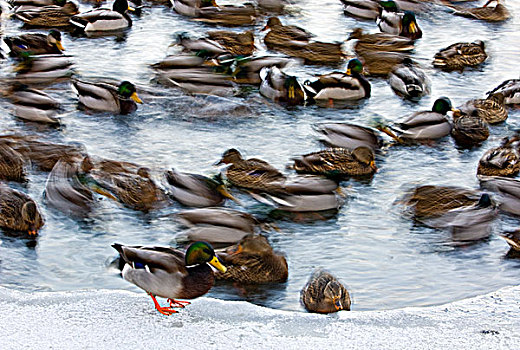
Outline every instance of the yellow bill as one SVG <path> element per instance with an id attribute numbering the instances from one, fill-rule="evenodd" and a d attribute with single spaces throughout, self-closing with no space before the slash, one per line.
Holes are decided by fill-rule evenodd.
<path id="1" fill-rule="evenodd" d="M 224 273 L 227 271 L 227 268 L 221 264 L 221 263 L 215 255 L 212 260 L 208 263 L 218 269 L 220 271 Z"/>
<path id="2" fill-rule="evenodd" d="M 143 102 L 139 97 L 135 91 L 130 97 L 131 99 L 137 103 L 138 103 L 142 104 Z"/>

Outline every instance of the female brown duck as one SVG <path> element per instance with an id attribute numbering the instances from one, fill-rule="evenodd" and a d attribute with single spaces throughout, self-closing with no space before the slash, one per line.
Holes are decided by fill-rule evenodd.
<path id="1" fill-rule="evenodd" d="M 44 225 L 44 221 L 35 202 L 27 195 L 2 184 L 0 186 L 0 227 L 15 231 L 25 232 L 31 235 L 36 235 L 39 229 Z"/>

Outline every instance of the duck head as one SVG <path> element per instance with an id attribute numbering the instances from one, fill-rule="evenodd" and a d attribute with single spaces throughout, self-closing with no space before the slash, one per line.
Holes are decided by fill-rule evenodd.
<path id="1" fill-rule="evenodd" d="M 402 29 L 401 33 L 407 33 L 411 35 L 404 35 L 414 39 L 419 39 L 422 35 L 422 33 L 420 29 L 417 24 L 415 15 L 413 12 L 409 11 L 405 11 L 403 16 L 402 19 Z"/>
<path id="2" fill-rule="evenodd" d="M 435 101 L 433 106 L 432 111 L 438 113 L 445 115 L 448 111 L 454 111 L 451 101 L 448 97 L 440 97 Z"/>
<path id="3" fill-rule="evenodd" d="M 226 267 L 222 265 L 222 264 L 216 256 L 213 248 L 209 243 L 205 242 L 198 241 L 191 244 L 187 249 L 185 256 L 185 262 L 186 266 L 199 265 L 203 264 L 208 263 L 213 266 L 220 271 L 224 273 L 227 271 Z"/>
<path id="4" fill-rule="evenodd" d="M 374 155 L 373 150 L 368 147 L 364 146 L 360 146 L 360 147 L 355 148 L 352 152 L 353 157 L 363 164 L 370 166 L 374 171 L 377 171 L 377 168 L 375 164 Z"/>
<path id="5" fill-rule="evenodd" d="M 52 46 L 56 46 L 60 51 L 65 51 L 65 50 L 61 42 L 62 36 L 61 38 L 61 34 L 58 30 L 52 29 L 48 32 L 47 39 L 48 44 Z"/>
<path id="6" fill-rule="evenodd" d="M 396 3 L 392 0 L 387 0 L 389 1 L 380 1 L 380 7 L 381 5 L 380 12 L 384 11 L 397 13 L 399 10 L 399 9 Z"/>
<path id="7" fill-rule="evenodd" d="M 237 254 L 239 253 L 251 255 L 263 255 L 272 254 L 273 250 L 265 236 L 256 234 L 249 234 L 242 238 L 240 242 L 235 246 L 229 248 L 227 252 L 230 254 Z"/>
<path id="8" fill-rule="evenodd" d="M 22 206 L 21 213 L 22 219 L 27 223 L 29 227 L 28 231 L 29 235 L 36 235 L 42 219 L 36 205 L 33 201 L 28 201 Z"/>
<path id="9" fill-rule="evenodd" d="M 326 302 L 334 306 L 337 311 L 345 309 L 350 311 L 350 304 L 344 305 L 343 304 L 344 297 L 341 285 L 338 281 L 329 281 L 323 291 Z"/>
<path id="10" fill-rule="evenodd" d="M 215 165 L 226 164 L 232 164 L 237 162 L 241 160 L 243 160 L 241 153 L 236 149 L 232 148 L 233 149 L 229 149 L 223 153 L 221 160 L 219 162 L 215 163 Z"/>
<path id="11" fill-rule="evenodd" d="M 363 70 L 363 66 L 362 62 L 358 59 L 356 58 L 349 60 L 347 67 L 346 74 L 349 75 L 357 74 L 361 74 Z"/>
<path id="12" fill-rule="evenodd" d="M 130 7 L 127 0 L 116 0 L 113 5 L 112 10 L 113 8 L 113 11 L 123 14 L 124 14 L 128 11 L 134 11 L 136 10 L 131 7 Z"/>
<path id="13" fill-rule="evenodd" d="M 138 103 L 142 104 L 143 102 L 142 101 L 137 94 L 135 85 L 128 81 L 124 81 L 119 85 L 118 90 L 118 94 L 122 97 L 126 99 L 131 99 L 137 103 Z"/>
<path id="14" fill-rule="evenodd" d="M 278 26 L 282 26 L 282 24 L 279 18 L 277 17 L 270 17 L 267 22 L 267 23 L 262 30 L 263 31 L 274 28 Z"/>

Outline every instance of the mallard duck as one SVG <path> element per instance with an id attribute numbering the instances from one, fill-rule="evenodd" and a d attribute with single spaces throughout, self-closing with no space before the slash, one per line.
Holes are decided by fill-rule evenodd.
<path id="1" fill-rule="evenodd" d="M 90 175 L 100 187 L 109 193 L 124 205 L 132 209 L 146 212 L 159 207 L 166 203 L 163 192 L 159 189 L 151 177 L 148 169 L 144 167 L 137 167 L 137 169 L 128 169 L 120 170 L 116 167 L 111 170 L 99 164 L 95 164 L 93 169 L 90 171 Z"/>
<path id="2" fill-rule="evenodd" d="M 131 247 L 115 243 L 111 246 L 118 251 L 125 263 L 122 272 L 123 278 L 147 292 L 153 300 L 156 308 L 161 314 L 170 315 L 177 312 L 174 307 L 184 307 L 188 302 L 174 300 L 175 298 L 192 299 L 199 297 L 207 293 L 214 284 L 214 275 L 210 265 L 225 273 L 227 268 L 223 266 L 215 255 L 213 248 L 207 242 L 195 242 L 188 247 L 185 253 L 169 247 Z M 161 307 L 157 301 L 156 296 L 167 298 L 171 307 Z"/>
<path id="3" fill-rule="evenodd" d="M 451 131 L 452 127 L 446 115 L 447 111 L 454 111 L 450 99 L 446 97 L 441 97 L 436 100 L 431 111 L 425 111 L 417 112 L 406 118 L 402 121 L 396 124 L 395 127 L 379 126 L 377 128 L 399 142 L 406 142 L 428 140 L 434 140 L 448 135 Z"/>
<path id="4" fill-rule="evenodd" d="M 520 182 L 519 180 L 506 177 L 496 176 L 485 176 L 479 175 L 480 187 L 498 194 L 499 209 L 502 211 L 513 215 L 520 216 Z"/>
<path id="5" fill-rule="evenodd" d="M 396 67 L 400 65 L 408 59 L 410 59 L 406 53 L 398 52 L 364 50 L 362 51 L 358 51 L 357 54 L 359 58 L 363 63 L 364 70 L 364 74 L 368 76 L 388 76 Z"/>
<path id="6" fill-rule="evenodd" d="M 263 160 L 255 158 L 244 159 L 239 151 L 235 149 L 230 149 L 225 151 L 220 161 L 215 165 L 226 164 L 231 164 L 225 171 L 227 179 L 234 185 L 248 189 L 257 190 L 272 191 L 280 188 L 281 184 L 285 181 L 285 176 L 275 168 Z"/>
<path id="7" fill-rule="evenodd" d="M 222 68 L 220 65 L 213 67 L 206 65 L 204 59 L 195 55 L 173 55 L 152 66 L 157 72 L 157 78 L 160 83 L 185 90 L 191 93 L 212 95 L 217 96 L 232 96 L 238 93 L 238 89 L 231 75 L 219 72 L 219 69 L 227 69 L 227 67 Z"/>
<path id="8" fill-rule="evenodd" d="M 127 0 L 115 0 L 111 9 L 106 8 L 96 9 L 78 14 L 70 18 L 70 23 L 83 32 L 115 31 L 124 29 L 132 26 L 132 21 L 127 12 L 135 10 L 129 6 Z"/>
<path id="9" fill-rule="evenodd" d="M 270 17 L 267 23 L 263 30 L 271 29 L 264 38 L 264 42 L 269 49 L 281 52 L 290 56 L 304 59 L 305 63 L 310 64 L 336 64 L 342 61 L 345 56 L 341 49 L 342 43 L 331 43 L 316 41 L 309 41 L 312 35 L 303 29 L 295 26 L 284 26 L 277 17 Z"/>
<path id="10" fill-rule="evenodd" d="M 308 175 L 296 175 L 288 178 L 283 184 L 282 188 L 276 192 L 256 194 L 251 192 L 252 197 L 261 203 L 265 204 L 274 208 L 276 212 L 294 213 L 298 215 L 292 217 L 296 220 L 307 219 L 326 219 L 326 217 L 319 214 L 325 212 L 334 215 L 344 203 L 344 199 L 338 186 L 337 182 L 320 176 Z M 300 214 L 310 214 L 305 217 Z"/>
<path id="11" fill-rule="evenodd" d="M 412 11 L 399 12 L 399 9 L 394 1 L 381 1 L 380 3 L 382 6 L 381 12 L 376 22 L 379 28 L 382 32 L 401 36 L 416 40 L 422 37 L 422 31 L 419 27 L 416 20 L 415 15 Z"/>
<path id="12" fill-rule="evenodd" d="M 14 11 L 20 10 L 33 9 L 40 8 L 44 6 L 52 5 L 56 4 L 57 0 L 15 0 L 11 1 L 8 1 L 9 5 L 13 8 Z"/>
<path id="13" fill-rule="evenodd" d="M 505 240 L 508 244 L 510 248 L 507 254 L 506 253 L 506 258 L 513 258 L 517 259 L 520 258 L 520 230 L 516 230 L 511 232 L 506 232 L 500 235 L 499 236 Z"/>
<path id="14" fill-rule="evenodd" d="M 216 272 L 216 280 L 227 280 L 240 283 L 252 284 L 278 283 L 287 281 L 288 275 L 288 267 L 287 262 L 284 256 L 276 254 L 265 236 L 257 234 L 250 234 L 241 239 L 239 243 L 232 247 L 228 248 L 225 252 L 217 253 L 217 256 L 227 268 L 227 272 Z"/>
<path id="15" fill-rule="evenodd" d="M 453 113 L 453 128 L 451 132 L 452 136 L 458 144 L 464 147 L 470 147 L 479 144 L 488 139 L 489 135 L 489 130 L 488 125 L 478 114 L 475 109 L 471 114 L 462 113 L 462 112 L 458 110 Z"/>
<path id="16" fill-rule="evenodd" d="M 297 26 L 291 25 L 283 25 L 278 17 L 270 17 L 267 22 L 261 31 L 270 30 L 264 38 L 264 42 L 268 48 L 272 49 L 271 45 L 275 45 L 279 44 L 280 38 L 284 39 L 288 41 L 293 41 L 308 42 L 314 35 L 302 28 Z"/>
<path id="17" fill-rule="evenodd" d="M 206 241 L 213 244 L 224 245 L 228 245 L 237 243 L 244 237 L 267 227 L 250 214 L 244 212 L 226 208 L 199 208 L 201 209 L 185 210 L 177 214 L 180 222 L 189 227 L 189 230 L 182 234 L 190 241 Z"/>
<path id="18" fill-rule="evenodd" d="M 25 57 L 14 69 L 16 73 L 16 77 L 12 80 L 18 83 L 27 84 L 50 83 L 68 79 L 71 77 L 74 72 L 74 63 L 71 56 L 60 54 L 45 54 Z"/>
<path id="19" fill-rule="evenodd" d="M 92 110 L 103 111 L 120 114 L 128 114 L 134 112 L 137 108 L 136 103 L 143 103 L 137 94 L 135 85 L 127 81 L 123 81 L 117 86 L 102 82 L 87 82 L 78 80 L 74 80 L 71 85 L 78 95 L 80 105 Z"/>
<path id="20" fill-rule="evenodd" d="M 84 146 L 76 144 L 58 144 L 37 140 L 33 137 L 13 135 L 4 135 L 0 137 L 0 141 L 5 143 L 22 155 L 25 159 L 29 160 L 31 164 L 43 171 L 51 171 L 57 162 L 62 158 L 66 159 L 68 161 L 73 162 L 84 158 L 85 150 Z"/>
<path id="21" fill-rule="evenodd" d="M 305 81 L 304 86 L 310 97 L 319 105 L 332 107 L 336 105 L 340 106 L 348 102 L 370 97 L 371 91 L 371 86 L 367 79 L 362 75 L 363 65 L 359 59 L 353 59 L 348 62 L 346 73 L 335 72 L 319 76 L 317 80 L 313 82 Z"/>
<path id="22" fill-rule="evenodd" d="M 316 270 L 311 276 L 309 280 L 302 290 L 300 296 L 300 300 L 304 306 L 309 312 L 324 313 L 330 313 L 345 310 L 349 311 L 351 306 L 351 300 L 347 289 L 331 274 L 322 270 Z"/>
<path id="23" fill-rule="evenodd" d="M 477 115 L 489 124 L 493 124 L 500 123 L 506 120 L 508 116 L 508 112 L 505 106 L 504 101 L 504 95 L 501 93 L 494 93 L 489 95 L 486 99 L 476 99 L 468 101 L 463 106 L 459 107 L 460 110 L 468 114 L 469 114 L 475 111 Z"/>
<path id="24" fill-rule="evenodd" d="M 413 213 L 416 220 L 430 227 L 451 230 L 454 241 L 464 243 L 462 242 L 476 241 L 489 236 L 490 232 L 490 225 L 497 215 L 494 204 L 489 194 L 485 193 L 480 194 L 476 192 L 462 188 L 449 186 L 433 186 L 429 185 L 415 188 L 406 198 L 405 203 Z"/>
<path id="25" fill-rule="evenodd" d="M 197 174 L 182 173 L 173 169 L 165 171 L 165 177 L 168 184 L 168 192 L 169 196 L 186 206 L 201 207 L 205 207 L 221 205 L 226 198 L 238 201 L 229 192 L 222 180 L 220 174 L 214 178 L 210 178 Z"/>
<path id="26" fill-rule="evenodd" d="M 333 148 L 315 152 L 293 158 L 294 164 L 290 167 L 299 173 L 319 174 L 333 177 L 338 176 L 359 176 L 370 175 L 376 172 L 377 170 L 372 149 L 364 146 L 360 146 L 351 151 L 347 149 L 339 148 Z"/>
<path id="27" fill-rule="evenodd" d="M 351 151 L 358 147 L 362 146 L 367 147 L 375 151 L 379 149 L 382 142 L 377 131 L 371 128 L 366 127 L 346 122 L 338 122 L 336 123 L 321 123 L 316 125 L 315 130 L 324 135 L 324 136 L 320 141 L 324 143 L 329 147 L 336 148 L 345 148 L 351 150 Z"/>
<path id="28" fill-rule="evenodd" d="M 520 79 L 510 79 L 503 82 L 493 90 L 487 92 L 488 97 L 492 95 L 497 93 L 501 93 L 504 97 L 504 104 L 520 104 Z"/>
<path id="29" fill-rule="evenodd" d="M 511 14 L 507 8 L 503 4 L 503 0 L 490 0 L 485 3 L 483 7 L 471 8 L 464 7 L 452 5 L 447 5 L 451 8 L 455 10 L 454 15 L 455 15 L 482 20 L 490 22 L 497 22 L 504 21 L 510 18 Z M 496 6 L 492 8 L 487 6 L 492 2 L 496 2 Z"/>
<path id="30" fill-rule="evenodd" d="M 4 41 L 12 52 L 9 53 L 13 56 L 19 56 L 22 52 L 29 55 L 48 54 L 60 54 L 64 49 L 61 42 L 61 33 L 56 30 L 50 30 L 48 34 L 38 33 L 23 34 L 15 37 L 5 37 Z"/>
<path id="31" fill-rule="evenodd" d="M 519 139 L 517 135 L 512 137 L 503 139 L 500 146 L 488 150 L 481 158 L 477 170 L 477 175 L 494 176 L 516 176 L 520 170 L 520 155 L 518 149 L 519 145 L 518 144 Z"/>
<path id="32" fill-rule="evenodd" d="M 262 81 L 260 75 L 261 70 L 266 67 L 270 67 L 275 66 L 279 68 L 283 68 L 291 64 L 300 63 L 298 59 L 294 58 L 279 56 L 262 56 L 254 57 L 248 56 L 250 57 L 237 57 L 226 60 L 219 61 L 219 64 L 235 67 L 231 72 L 232 72 L 233 81 L 239 84 L 246 84 L 259 85 Z"/>
<path id="33" fill-rule="evenodd" d="M 200 9 L 204 7 L 219 7 L 214 0 L 170 0 L 175 11 L 180 14 L 191 17 L 198 17 L 200 14 Z"/>
<path id="34" fill-rule="evenodd" d="M 26 177 L 25 165 L 26 161 L 24 157 L 18 152 L 12 148 L 8 144 L 4 142 L 0 142 L 0 179 L 10 181 L 14 181 L 23 182 L 26 180 L 25 175 Z"/>
<path id="35" fill-rule="evenodd" d="M 230 53 L 234 55 L 241 55 L 248 56 L 252 55 L 255 49 L 253 32 L 249 31 L 241 32 L 238 33 L 229 31 L 210 31 L 207 33 L 209 38 L 216 41 L 224 47 Z"/>
<path id="36" fill-rule="evenodd" d="M 42 91 L 28 88 L 24 86 L 15 85 L 12 90 L 9 97 L 10 97 L 13 103 L 15 116 L 25 121 L 43 123 L 51 125 L 60 125 L 60 120 L 54 116 L 61 104 L 58 101 Z"/>
<path id="37" fill-rule="evenodd" d="M 176 44 L 181 45 L 184 49 L 184 51 L 193 53 L 194 55 L 207 58 L 212 58 L 223 54 L 228 52 L 226 48 L 219 43 L 211 39 L 205 38 L 200 38 L 196 39 L 192 38 L 186 33 L 182 33 L 177 35 Z"/>
<path id="38" fill-rule="evenodd" d="M 414 50 L 414 41 L 411 39 L 396 35 L 385 33 L 365 34 L 361 28 L 355 28 L 350 34 L 347 40 L 357 40 L 354 46 L 354 50 L 357 52 L 370 51 L 379 51 L 402 52 L 408 52 Z"/>
<path id="39" fill-rule="evenodd" d="M 430 88 L 431 82 L 425 73 L 413 63 L 412 59 L 405 58 L 402 64 L 395 67 L 389 76 L 389 84 L 396 94 L 405 98 L 413 100 L 416 100 L 430 93 Z"/>
<path id="40" fill-rule="evenodd" d="M 58 160 L 47 178 L 45 190 L 45 198 L 48 205 L 61 211 L 69 215 L 80 217 L 87 217 L 95 204 L 95 200 L 92 192 L 91 187 L 88 183 L 88 172 L 92 166 L 88 157 L 86 157 L 80 162 L 71 162 L 66 159 L 62 159 Z"/>
<path id="41" fill-rule="evenodd" d="M 13 189 L 3 184 L 0 184 L 0 227 L 10 230 L 25 232 L 32 236 L 37 235 L 38 230 L 44 225 L 44 220 L 39 211 L 37 204 L 27 195 L 19 191 Z"/>
<path id="42" fill-rule="evenodd" d="M 71 17 L 79 13 L 78 5 L 72 1 L 68 1 L 61 6 L 53 5 L 45 6 L 37 9 L 18 11 L 15 12 L 15 17 L 23 21 L 26 26 L 37 27 L 49 27 L 53 28 L 70 26 L 70 21 Z"/>
<path id="43" fill-rule="evenodd" d="M 344 14 L 358 18 L 369 20 L 374 20 L 378 17 L 380 12 L 381 6 L 377 0 L 341 0 L 344 6 Z"/>
<path id="44" fill-rule="evenodd" d="M 214 6 L 208 6 L 200 8 L 198 16 L 192 20 L 215 25 L 232 26 L 250 26 L 255 25 L 257 13 L 255 7 L 250 3 L 246 3 L 238 6 L 234 5 L 224 5 L 216 7 Z"/>
<path id="45" fill-rule="evenodd" d="M 266 67 L 261 71 L 260 76 L 262 80 L 259 91 L 263 96 L 278 103 L 285 103 L 290 106 L 299 105 L 303 105 L 306 99 L 306 95 L 302 85 L 300 84 L 295 76 L 290 76 L 284 73 L 276 66 Z"/>
<path id="46" fill-rule="evenodd" d="M 478 40 L 472 43 L 455 43 L 441 50 L 435 54 L 433 63 L 434 67 L 449 71 L 454 70 L 462 70 L 466 67 L 477 66 L 484 62 L 487 57 L 485 50 L 485 46 L 484 42 Z"/>

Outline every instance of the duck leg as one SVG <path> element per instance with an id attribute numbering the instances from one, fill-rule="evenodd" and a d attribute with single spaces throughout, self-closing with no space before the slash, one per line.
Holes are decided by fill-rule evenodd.
<path id="1" fill-rule="evenodd" d="M 172 299 L 167 299 L 167 300 L 169 303 L 171 308 L 175 308 L 175 307 L 179 308 L 183 308 L 188 305 L 192 303 L 189 303 L 191 302 L 178 300 Z"/>
<path id="2" fill-rule="evenodd" d="M 155 307 L 159 313 L 163 314 L 168 316 L 174 313 L 175 313 L 179 312 L 169 307 L 161 307 L 160 305 L 153 294 L 149 292 L 148 292 L 154 303 Z"/>

